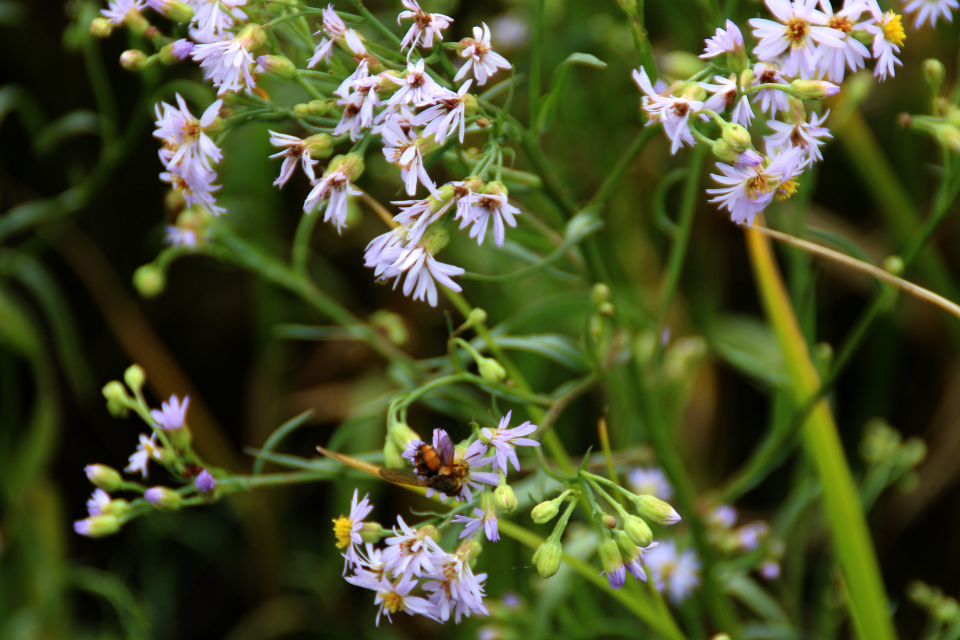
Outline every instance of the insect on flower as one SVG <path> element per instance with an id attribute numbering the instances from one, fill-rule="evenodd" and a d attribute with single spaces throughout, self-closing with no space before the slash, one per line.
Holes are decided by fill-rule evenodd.
<path id="1" fill-rule="evenodd" d="M 392 468 L 382 468 L 378 471 L 383 478 L 394 483 L 431 488 L 440 493 L 450 496 L 458 496 L 463 489 L 463 478 L 466 472 L 466 468 L 462 463 L 454 464 L 454 451 L 452 447 L 444 447 L 441 452 L 429 444 L 422 443 L 416 449 L 413 459 L 415 470 Z"/>

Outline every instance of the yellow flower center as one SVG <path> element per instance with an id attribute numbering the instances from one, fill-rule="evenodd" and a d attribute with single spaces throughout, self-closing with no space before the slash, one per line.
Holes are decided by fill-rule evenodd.
<path id="1" fill-rule="evenodd" d="M 795 47 L 802 44 L 809 32 L 809 26 L 806 20 L 798 18 L 792 18 L 787 23 L 787 35 L 793 42 L 793 46 Z"/>
<path id="2" fill-rule="evenodd" d="M 898 46 L 902 45 L 906 36 L 902 24 L 902 16 L 891 11 L 888 11 L 882 26 L 883 33 L 886 40 Z"/>
<path id="3" fill-rule="evenodd" d="M 796 193 L 798 186 L 797 182 L 793 178 L 781 183 L 775 195 L 775 200 L 786 200 L 793 196 Z"/>
<path id="4" fill-rule="evenodd" d="M 338 549 L 346 548 L 351 542 L 351 536 L 353 521 L 347 517 L 341 516 L 338 518 L 333 520 L 334 524 L 334 533 L 337 540 L 336 545 Z"/>
<path id="5" fill-rule="evenodd" d="M 385 609 L 391 613 L 395 613 L 403 608 L 403 597 L 393 591 L 389 591 L 391 592 L 379 593 L 382 602 Z"/>

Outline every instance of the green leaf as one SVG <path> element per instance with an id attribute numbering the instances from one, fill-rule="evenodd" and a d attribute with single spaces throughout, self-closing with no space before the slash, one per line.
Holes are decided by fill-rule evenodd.
<path id="1" fill-rule="evenodd" d="M 789 386 L 789 380 L 785 367 L 782 352 L 771 329 L 764 323 L 754 318 L 745 316 L 727 316 L 719 319 L 711 326 L 707 334 L 712 350 L 728 364 L 763 385 L 784 388 Z"/>
<path id="2" fill-rule="evenodd" d="M 596 57 L 586 53 L 572 53 L 556 69 L 552 86 L 550 92 L 544 99 L 541 105 L 536 129 L 541 133 L 548 131 L 552 125 L 561 100 L 566 89 L 572 65 L 579 65 L 597 69 L 605 69 L 607 65 Z"/>
<path id="3" fill-rule="evenodd" d="M 31 136 L 35 136 L 46 120 L 42 106 L 32 93 L 22 86 L 18 85 L 8 85 L 0 88 L 0 124 L 12 113 L 19 113 L 25 127 Z"/>
<path id="4" fill-rule="evenodd" d="M 98 136 L 101 134 L 101 115 L 89 110 L 74 110 L 64 115 L 43 127 L 34 139 L 34 148 L 38 156 L 45 156 L 52 152 L 58 145 L 70 138 L 90 134 Z"/>
<path id="5" fill-rule="evenodd" d="M 513 336 L 500 336 L 495 338 L 495 342 L 502 348 L 528 352 L 539 355 L 576 372 L 583 372 L 587 370 L 588 366 L 587 360 L 572 338 L 558 334 L 541 334 L 539 335 Z"/>
<path id="6" fill-rule="evenodd" d="M 72 579 L 78 588 L 99 597 L 111 606 L 114 610 L 127 638 L 131 640 L 148 640 L 151 636 L 151 626 L 149 617 L 144 606 L 119 578 L 110 573 L 84 567 L 75 567 L 72 572 Z"/>

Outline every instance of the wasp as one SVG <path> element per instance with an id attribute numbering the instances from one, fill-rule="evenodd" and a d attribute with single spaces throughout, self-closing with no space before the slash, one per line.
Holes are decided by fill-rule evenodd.
<path id="1" fill-rule="evenodd" d="M 438 449 L 426 443 L 419 445 L 414 454 L 413 460 L 415 469 L 380 468 L 379 473 L 383 478 L 394 483 L 431 488 L 435 491 L 450 496 L 459 497 L 463 487 L 463 479 L 467 472 L 466 464 L 454 462 L 454 449 L 448 438 Z"/>

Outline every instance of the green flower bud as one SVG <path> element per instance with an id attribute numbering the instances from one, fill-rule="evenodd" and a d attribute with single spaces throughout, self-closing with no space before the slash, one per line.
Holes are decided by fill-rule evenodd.
<path id="1" fill-rule="evenodd" d="M 594 514 L 600 524 L 605 527 L 609 529 L 614 529 L 617 525 L 617 521 L 615 517 L 609 514 Z"/>
<path id="2" fill-rule="evenodd" d="M 383 529 L 379 523 L 373 522 L 364 522 L 361 527 L 359 534 L 363 542 L 374 544 L 380 541 L 385 535 L 392 534 L 392 531 Z"/>
<path id="3" fill-rule="evenodd" d="M 128 512 L 130 508 L 130 504 L 126 499 L 114 498 L 106 505 L 101 507 L 100 515 L 111 515 L 120 518 Z"/>
<path id="4" fill-rule="evenodd" d="M 748 130 L 741 125 L 734 123 L 727 123 L 723 126 L 721 137 L 724 142 L 726 142 L 730 149 L 736 151 L 738 154 L 752 148 L 752 139 Z"/>
<path id="5" fill-rule="evenodd" d="M 552 500 L 542 502 L 534 507 L 531 513 L 531 517 L 536 524 L 544 524 L 548 522 L 558 515 L 560 506 L 563 500 L 564 495 Z"/>
<path id="6" fill-rule="evenodd" d="M 817 100 L 829 97 L 839 92 L 839 87 L 835 84 L 826 81 L 818 80 L 794 80 L 786 90 L 791 95 L 802 100 Z"/>
<path id="7" fill-rule="evenodd" d="M 634 545 L 641 547 L 646 547 L 650 545 L 653 539 L 653 535 L 649 526 L 643 519 L 636 516 L 631 515 L 624 519 L 623 531 L 629 538 Z"/>
<path id="8" fill-rule="evenodd" d="M 123 483 L 122 478 L 118 471 L 106 465 L 100 464 L 87 465 L 84 469 L 85 473 L 89 481 L 95 486 L 109 492 L 115 491 L 121 487 Z"/>
<path id="9" fill-rule="evenodd" d="M 562 558 L 562 547 L 559 541 L 550 536 L 536 551 L 533 556 L 533 561 L 540 576 L 545 579 L 551 577 L 556 574 L 559 570 Z"/>
<path id="10" fill-rule="evenodd" d="M 343 156 L 338 168 L 346 174 L 351 181 L 355 181 L 363 174 L 365 167 L 363 156 L 356 153 L 349 153 Z"/>
<path id="11" fill-rule="evenodd" d="M 608 535 L 604 535 L 604 539 L 599 543 L 598 550 L 601 560 L 603 571 L 606 575 L 611 588 L 618 589 L 622 587 L 624 583 L 625 577 L 624 563 L 617 543 L 613 538 Z"/>
<path id="12" fill-rule="evenodd" d="M 297 68 L 292 61 L 284 56 L 276 55 L 262 55 L 257 58 L 257 63 L 266 71 L 274 74 L 282 78 L 287 79 L 294 77 L 297 71 Z"/>
<path id="13" fill-rule="evenodd" d="M 602 303 L 598 307 L 598 312 L 601 316 L 608 317 L 612 317 L 615 312 L 615 307 L 612 302 L 607 301 Z"/>
<path id="14" fill-rule="evenodd" d="M 146 490 L 144 496 L 147 501 L 155 508 L 162 511 L 177 511 L 182 505 L 182 498 L 177 492 L 167 487 L 157 486 Z"/>
<path id="15" fill-rule="evenodd" d="M 333 107 L 335 103 L 330 100 L 313 100 L 307 103 L 309 115 L 318 117 L 326 115 Z"/>
<path id="16" fill-rule="evenodd" d="M 320 159 L 328 157 L 332 154 L 334 146 L 333 138 L 329 134 L 320 133 L 308 137 L 303 140 L 304 145 L 310 150 L 311 157 L 315 159 Z"/>
<path id="17" fill-rule="evenodd" d="M 120 66 L 127 71 L 138 71 L 146 67 L 147 61 L 147 56 L 143 51 L 132 49 L 123 52 L 120 57 Z"/>
<path id="18" fill-rule="evenodd" d="M 506 378 L 506 372 L 503 366 L 497 361 L 491 358 L 480 356 L 477 361 L 479 372 L 482 378 L 487 382 L 491 384 L 498 384 Z"/>
<path id="19" fill-rule="evenodd" d="M 430 524 L 428 524 L 417 527 L 418 531 L 431 538 L 436 541 L 439 541 L 441 537 L 441 534 L 438 528 L 434 525 Z"/>
<path id="20" fill-rule="evenodd" d="M 99 17 L 92 20 L 90 26 L 90 33 L 93 38 L 103 39 L 109 37 L 112 33 L 114 26 L 112 22 L 103 17 Z"/>
<path id="21" fill-rule="evenodd" d="M 292 110 L 293 114 L 295 118 L 299 119 L 303 119 L 309 117 L 311 113 L 309 104 L 305 103 L 295 104 Z"/>
<path id="22" fill-rule="evenodd" d="M 249 23 L 240 32 L 237 37 L 237 41 L 242 41 L 242 46 L 249 51 L 252 51 L 263 44 L 266 40 L 266 35 L 263 28 L 259 25 L 255 23 Z"/>
<path id="23" fill-rule="evenodd" d="M 659 524 L 668 526 L 676 524 L 681 518 L 671 505 L 653 496 L 647 495 L 635 496 L 631 499 L 640 515 Z"/>
<path id="24" fill-rule="evenodd" d="M 596 283 L 591 290 L 591 300 L 594 306 L 598 306 L 604 302 L 607 302 L 610 298 L 611 293 L 608 285 L 601 283 Z"/>
<path id="25" fill-rule="evenodd" d="M 464 110 L 465 116 L 469 117 L 475 115 L 478 111 L 478 102 L 477 97 L 467 92 L 461 99 L 461 101 L 464 106 Z"/>
<path id="26" fill-rule="evenodd" d="M 518 500 L 512 488 L 506 484 L 505 476 L 501 474 L 499 483 L 494 492 L 494 501 L 497 509 L 505 514 L 509 514 L 516 510 L 518 504 Z"/>
<path id="27" fill-rule="evenodd" d="M 93 538 L 100 538 L 115 534 L 121 529 L 121 521 L 116 517 L 112 515 L 98 515 L 74 522 L 74 530 L 78 534 Z"/>
<path id="28" fill-rule="evenodd" d="M 464 559 L 469 563 L 475 560 L 482 552 L 482 545 L 475 536 L 460 544 L 455 552 L 455 555 Z"/>
<path id="29" fill-rule="evenodd" d="M 470 327 L 486 323 L 488 316 L 486 311 L 480 308 L 472 309 L 467 318 L 466 324 Z"/>
<path id="30" fill-rule="evenodd" d="M 938 94 L 945 77 L 945 68 L 942 62 L 936 59 L 928 59 L 923 62 L 923 70 L 926 81 L 931 88 L 934 94 Z"/>
<path id="31" fill-rule="evenodd" d="M 370 315 L 369 322 L 372 327 L 382 333 L 394 344 L 400 346 L 405 345 L 409 338 L 409 333 L 403 317 L 396 313 L 384 310 L 379 310 Z"/>
<path id="32" fill-rule="evenodd" d="M 137 364 L 133 364 L 127 368 L 124 374 L 124 380 L 128 387 L 135 392 L 142 388 L 145 382 L 146 376 L 144 369 Z"/>
<path id="33" fill-rule="evenodd" d="M 194 11 L 192 7 L 185 3 L 179 0 L 161 0 L 158 2 L 151 3 L 151 7 L 162 15 L 174 22 L 183 24 L 189 23 L 194 16 Z"/>
<path id="34" fill-rule="evenodd" d="M 133 278 L 133 283 L 140 295 L 146 298 L 150 298 L 162 293 L 165 288 L 166 282 L 165 275 L 162 270 L 151 264 L 140 266 L 134 273 Z"/>

